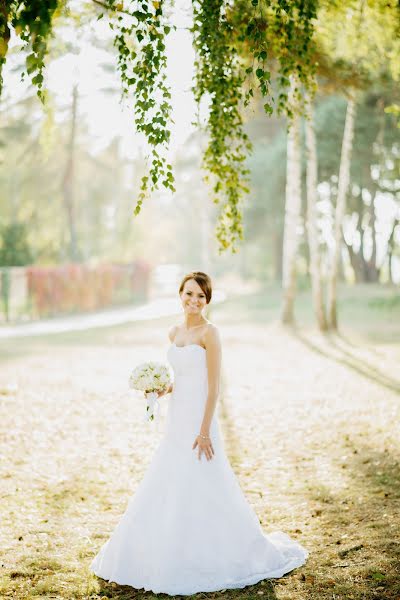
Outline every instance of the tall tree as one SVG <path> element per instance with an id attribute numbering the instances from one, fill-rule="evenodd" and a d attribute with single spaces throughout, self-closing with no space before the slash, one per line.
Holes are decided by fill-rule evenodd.
<path id="1" fill-rule="evenodd" d="M 334 237 L 333 251 L 331 256 L 328 289 L 329 304 L 328 313 L 329 326 L 336 330 L 338 325 L 337 304 L 337 284 L 339 263 L 342 251 L 342 232 L 346 201 L 350 180 L 351 158 L 356 108 L 357 88 L 366 87 L 376 81 L 392 77 L 396 79 L 400 74 L 400 64 L 397 57 L 400 47 L 398 32 L 400 11 L 398 3 L 394 1 L 384 2 L 380 0 L 369 2 L 323 3 L 319 14 L 317 42 L 320 52 L 327 57 L 331 67 L 336 66 L 341 73 L 344 64 L 350 76 L 348 84 L 344 91 L 347 101 L 347 107 L 340 162 L 337 200 L 335 210 Z M 339 21 L 342 27 L 336 26 Z"/>
<path id="2" fill-rule="evenodd" d="M 290 86 L 289 99 L 292 115 L 288 122 L 287 145 L 287 168 L 285 213 L 283 247 L 283 291 L 281 319 L 284 324 L 292 324 L 294 320 L 294 304 L 296 288 L 296 267 L 299 236 L 299 225 L 301 205 L 301 159 L 300 136 L 300 117 L 297 102 L 298 81 L 292 75 Z"/>
<path id="3" fill-rule="evenodd" d="M 354 126 L 356 107 L 355 91 L 351 90 L 348 99 L 340 162 L 338 188 L 338 192 L 335 213 L 334 238 L 334 247 L 332 255 L 332 262 L 329 274 L 329 323 L 331 328 L 336 329 L 338 324 L 337 309 L 337 284 L 339 263 L 342 246 L 342 228 L 346 205 L 346 198 L 349 186 L 350 178 L 350 169 L 352 144 L 354 133 Z"/>
<path id="4" fill-rule="evenodd" d="M 65 212 L 66 212 L 69 234 L 69 259 L 74 262 L 79 259 L 79 252 L 78 247 L 76 226 L 75 193 L 75 157 L 76 129 L 78 98 L 78 89 L 77 84 L 74 84 L 72 95 L 71 112 L 69 138 L 67 144 L 67 152 L 65 168 L 62 183 L 62 190 Z"/>
<path id="5" fill-rule="evenodd" d="M 320 262 L 320 248 L 318 236 L 317 211 L 317 191 L 318 175 L 317 152 L 313 98 L 308 93 L 306 104 L 306 117 L 305 122 L 306 144 L 306 156 L 307 208 L 307 230 L 310 259 L 310 270 L 312 290 L 313 306 L 319 328 L 324 332 L 327 328 L 327 321 L 322 286 Z"/>

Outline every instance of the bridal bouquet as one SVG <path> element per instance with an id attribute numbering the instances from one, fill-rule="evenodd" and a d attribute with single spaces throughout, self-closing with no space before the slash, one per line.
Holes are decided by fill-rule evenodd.
<path id="1" fill-rule="evenodd" d="M 171 377 L 168 367 L 158 362 L 149 362 L 138 365 L 132 372 L 129 379 L 129 385 L 132 389 L 145 392 L 145 396 L 147 401 L 146 415 L 148 420 L 153 420 L 156 405 L 159 410 L 158 397 L 158 393 L 168 388 L 171 382 Z"/>

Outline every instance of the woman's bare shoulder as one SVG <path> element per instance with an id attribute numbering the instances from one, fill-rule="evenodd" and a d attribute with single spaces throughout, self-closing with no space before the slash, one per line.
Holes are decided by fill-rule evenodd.
<path id="1" fill-rule="evenodd" d="M 179 328 L 179 325 L 174 325 L 169 329 L 168 336 L 171 342 L 173 342 L 176 336 L 177 332 Z"/>
<path id="2" fill-rule="evenodd" d="M 205 333 L 205 338 L 206 342 L 216 342 L 220 343 L 220 336 L 219 331 L 216 325 L 210 322 L 208 322 L 207 327 Z"/>

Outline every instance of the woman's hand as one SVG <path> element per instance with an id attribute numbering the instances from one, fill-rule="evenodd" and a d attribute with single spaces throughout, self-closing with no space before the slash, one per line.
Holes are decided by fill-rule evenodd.
<path id="1" fill-rule="evenodd" d="M 192 450 L 198 447 L 198 458 L 200 461 L 202 452 L 206 455 L 207 460 L 211 460 L 214 454 L 213 446 L 211 440 L 208 436 L 202 436 L 200 433 L 196 438 L 193 444 Z"/>
<path id="2" fill-rule="evenodd" d="M 172 383 L 169 387 L 164 389 L 160 391 L 155 392 L 156 394 L 157 392 L 157 398 L 161 398 L 160 397 L 172 392 Z M 147 394 L 152 393 L 154 392 L 146 392 L 145 391 L 145 395 L 147 398 Z"/>

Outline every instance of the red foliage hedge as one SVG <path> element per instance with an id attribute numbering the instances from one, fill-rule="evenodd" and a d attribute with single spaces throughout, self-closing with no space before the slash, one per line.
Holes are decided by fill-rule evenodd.
<path id="1" fill-rule="evenodd" d="M 144 261 L 136 261 L 128 265 L 112 264 L 105 264 L 95 267 L 79 264 L 69 264 L 52 267 L 42 267 L 34 266 L 28 267 L 26 271 L 30 304 L 33 315 L 39 317 L 95 310 L 145 299 L 147 295 L 150 271 L 150 266 Z"/>

